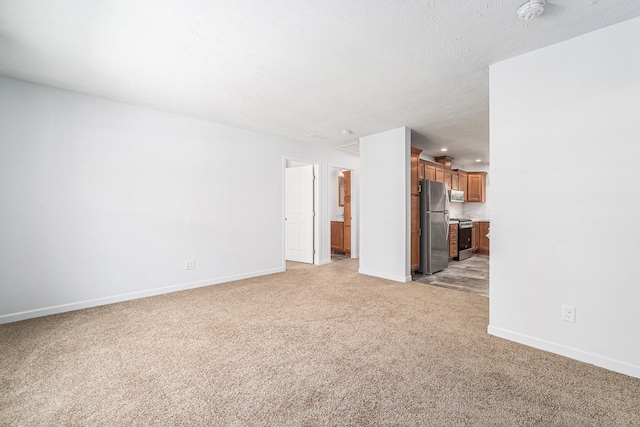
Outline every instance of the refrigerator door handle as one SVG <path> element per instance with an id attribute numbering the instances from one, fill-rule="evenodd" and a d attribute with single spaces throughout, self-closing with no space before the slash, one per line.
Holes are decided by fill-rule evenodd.
<path id="1" fill-rule="evenodd" d="M 445 223 L 444 225 L 446 229 L 445 232 L 446 238 L 448 242 L 449 239 L 449 221 L 450 217 L 449 212 L 450 207 L 449 200 L 449 192 L 445 186 L 444 194 L 445 196 Z"/>
<path id="2" fill-rule="evenodd" d="M 449 191 L 445 189 L 445 209 L 448 213 L 450 210 L 450 200 L 449 202 L 450 195 Z"/>
<path id="3" fill-rule="evenodd" d="M 449 238 L 449 221 L 450 217 L 449 216 L 449 212 L 445 213 L 445 220 L 444 224 L 445 230 L 446 239 L 448 242 Z"/>

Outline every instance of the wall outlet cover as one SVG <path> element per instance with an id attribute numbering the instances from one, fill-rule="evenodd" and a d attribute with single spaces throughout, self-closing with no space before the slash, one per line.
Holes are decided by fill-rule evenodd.
<path id="1" fill-rule="evenodd" d="M 575 314 L 576 316 L 576 310 L 575 306 L 565 305 L 563 303 L 562 308 L 562 312 L 561 319 L 564 321 L 571 322 L 575 323 L 576 319 Z"/>
<path id="2" fill-rule="evenodd" d="M 186 261 L 185 262 L 185 270 L 188 270 L 195 269 L 195 261 L 193 260 L 188 260 Z"/>

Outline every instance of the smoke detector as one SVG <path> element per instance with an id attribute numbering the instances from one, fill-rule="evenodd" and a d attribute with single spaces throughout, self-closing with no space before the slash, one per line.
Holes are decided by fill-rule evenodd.
<path id="1" fill-rule="evenodd" d="M 518 9 L 517 13 L 520 18 L 526 21 L 532 20 L 543 13 L 546 0 L 531 0 L 524 4 Z"/>

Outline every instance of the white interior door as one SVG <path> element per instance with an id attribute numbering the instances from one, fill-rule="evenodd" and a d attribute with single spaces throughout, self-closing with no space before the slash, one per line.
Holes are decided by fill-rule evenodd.
<path id="1" fill-rule="evenodd" d="M 286 186 L 285 203 L 285 260 L 309 263 L 313 263 L 313 231 L 314 227 L 313 196 L 313 165 L 289 168 L 285 169 Z"/>

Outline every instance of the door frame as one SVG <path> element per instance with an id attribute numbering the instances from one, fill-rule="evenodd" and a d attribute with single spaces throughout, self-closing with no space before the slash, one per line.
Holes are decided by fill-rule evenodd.
<path id="1" fill-rule="evenodd" d="M 351 172 L 351 213 L 352 217 L 351 224 L 351 258 L 359 258 L 359 243 L 357 240 L 357 229 L 359 222 L 357 219 L 358 208 L 356 205 L 354 195 L 358 193 L 354 191 L 354 183 L 357 178 L 356 170 L 350 167 L 345 167 L 330 163 L 328 165 L 328 172 L 330 175 L 332 168 Z M 328 217 L 325 222 L 329 230 L 331 226 L 331 218 Z M 329 190 L 331 192 L 337 192 L 338 189 L 334 188 Z M 329 263 L 331 259 L 331 253 L 329 253 Z M 356 220 L 354 224 L 354 217 L 356 217 Z M 332 200 L 330 196 L 328 200 Z M 330 240 L 329 245 L 330 247 Z"/>
<path id="2" fill-rule="evenodd" d="M 320 169 L 318 161 L 287 156 L 282 156 L 282 213 L 281 217 L 282 245 L 282 268 L 286 271 L 286 223 L 285 219 L 286 211 L 286 179 L 285 172 L 288 162 L 300 163 L 302 165 L 312 165 L 315 178 L 313 184 L 313 209 L 314 213 L 313 226 L 313 252 L 314 250 L 313 261 L 313 265 L 319 265 L 320 261 L 320 243 L 319 232 L 320 208 L 319 188 L 320 176 Z"/>

